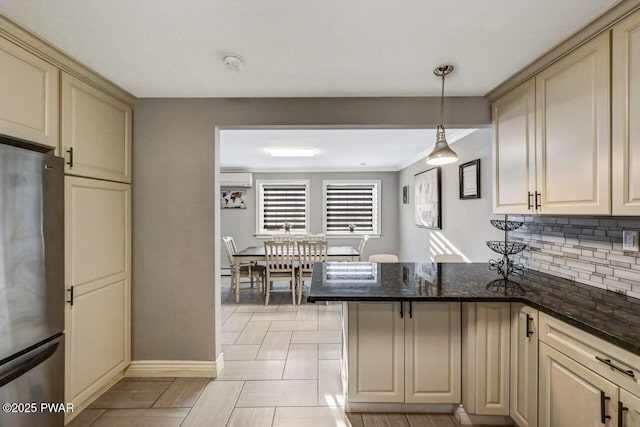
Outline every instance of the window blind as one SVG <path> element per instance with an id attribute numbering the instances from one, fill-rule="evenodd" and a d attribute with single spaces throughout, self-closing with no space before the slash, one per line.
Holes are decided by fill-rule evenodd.
<path id="1" fill-rule="evenodd" d="M 377 190 L 375 184 L 327 184 L 325 191 L 325 223 L 327 233 L 350 233 L 349 224 L 355 225 L 355 232 L 366 232 L 377 233 Z"/>
<path id="2" fill-rule="evenodd" d="M 291 226 L 291 231 L 306 231 L 306 186 L 303 184 L 265 184 L 261 186 L 262 196 L 262 216 L 261 221 L 262 231 L 270 233 L 282 231 L 285 223 L 288 222 Z"/>

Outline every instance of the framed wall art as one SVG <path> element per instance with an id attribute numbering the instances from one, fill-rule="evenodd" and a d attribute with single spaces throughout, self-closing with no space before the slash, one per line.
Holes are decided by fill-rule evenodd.
<path id="1" fill-rule="evenodd" d="M 414 216 L 416 225 L 424 228 L 441 229 L 441 175 L 440 168 L 437 167 L 414 175 L 414 198 L 415 212 Z"/>
<path id="2" fill-rule="evenodd" d="M 246 191 L 221 191 L 221 209 L 245 209 L 247 208 L 245 200 L 246 200 Z"/>
<path id="3" fill-rule="evenodd" d="M 459 199 L 476 199 L 481 197 L 480 190 L 480 158 L 472 161 L 459 165 Z"/>
<path id="4" fill-rule="evenodd" d="M 403 186 L 403 204 L 408 204 L 409 202 L 409 186 L 407 185 L 405 186 Z"/>

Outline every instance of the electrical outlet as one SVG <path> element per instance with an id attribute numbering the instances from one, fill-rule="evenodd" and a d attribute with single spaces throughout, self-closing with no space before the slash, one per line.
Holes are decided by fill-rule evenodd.
<path id="1" fill-rule="evenodd" d="M 640 251 L 639 231 L 623 230 L 623 236 L 622 240 L 623 246 L 623 251 Z"/>

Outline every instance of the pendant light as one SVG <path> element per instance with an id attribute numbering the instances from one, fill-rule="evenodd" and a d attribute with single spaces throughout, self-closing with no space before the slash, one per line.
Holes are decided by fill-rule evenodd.
<path id="1" fill-rule="evenodd" d="M 434 70 L 434 74 L 442 79 L 441 100 L 440 123 L 437 127 L 436 139 L 436 143 L 433 150 L 426 159 L 426 163 L 432 165 L 443 165 L 455 162 L 458 160 L 458 156 L 449 146 L 446 139 L 443 114 L 444 116 L 444 90 L 445 76 L 451 73 L 454 68 L 452 65 L 443 65 L 438 67 Z"/>

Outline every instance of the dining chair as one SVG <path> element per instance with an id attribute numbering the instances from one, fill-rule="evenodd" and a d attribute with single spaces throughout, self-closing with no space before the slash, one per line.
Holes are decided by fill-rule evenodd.
<path id="1" fill-rule="evenodd" d="M 235 291 L 235 295 L 236 303 L 239 303 L 239 299 L 240 283 L 236 283 L 236 268 L 240 268 L 239 272 L 240 280 L 244 278 L 250 279 L 251 288 L 253 288 L 257 279 L 260 286 L 259 290 L 262 292 L 265 276 L 265 267 L 251 263 L 241 263 L 236 266 L 235 259 L 235 253 L 237 252 L 237 248 L 233 239 L 231 236 L 224 236 L 222 239 L 225 247 L 229 262 L 231 277 L 230 289 L 227 298 Z"/>
<path id="2" fill-rule="evenodd" d="M 315 234 L 310 234 L 312 233 L 308 234 L 305 234 L 302 240 L 303 241 L 326 241 L 326 235 L 321 233 Z"/>
<path id="3" fill-rule="evenodd" d="M 295 294 L 296 288 L 295 283 L 296 281 L 294 263 L 295 259 L 295 241 L 264 241 L 266 268 L 265 306 L 269 304 L 270 296 L 271 292 L 291 292 L 293 305 L 295 305 Z M 277 290 L 273 290 L 273 283 L 282 281 L 290 283 L 290 290 L 285 289 Z"/>
<path id="4" fill-rule="evenodd" d="M 448 253 L 446 254 L 438 254 L 434 255 L 434 262 L 437 263 L 443 263 L 447 262 L 452 263 L 460 263 L 464 262 L 462 256 L 455 254 Z"/>
<path id="5" fill-rule="evenodd" d="M 369 235 L 363 235 L 360 241 L 358 248 L 358 252 L 359 254 L 358 259 L 360 262 L 363 258 L 365 248 L 370 237 Z"/>
<path id="6" fill-rule="evenodd" d="M 283 234 L 273 234 L 271 237 L 273 241 L 294 241 L 296 236 L 297 235 L 295 235 L 291 233 L 285 233 Z"/>
<path id="7" fill-rule="evenodd" d="M 299 242 L 297 248 L 298 256 L 298 285 L 298 305 L 301 305 L 302 296 L 304 289 L 304 282 L 311 280 L 314 263 L 319 262 L 326 262 L 327 258 L 327 244 L 326 240 L 322 241 L 314 241 L 304 240 Z"/>
<path id="8" fill-rule="evenodd" d="M 393 254 L 373 254 L 369 256 L 369 262 L 376 263 L 395 263 L 399 262 L 397 255 Z"/>

